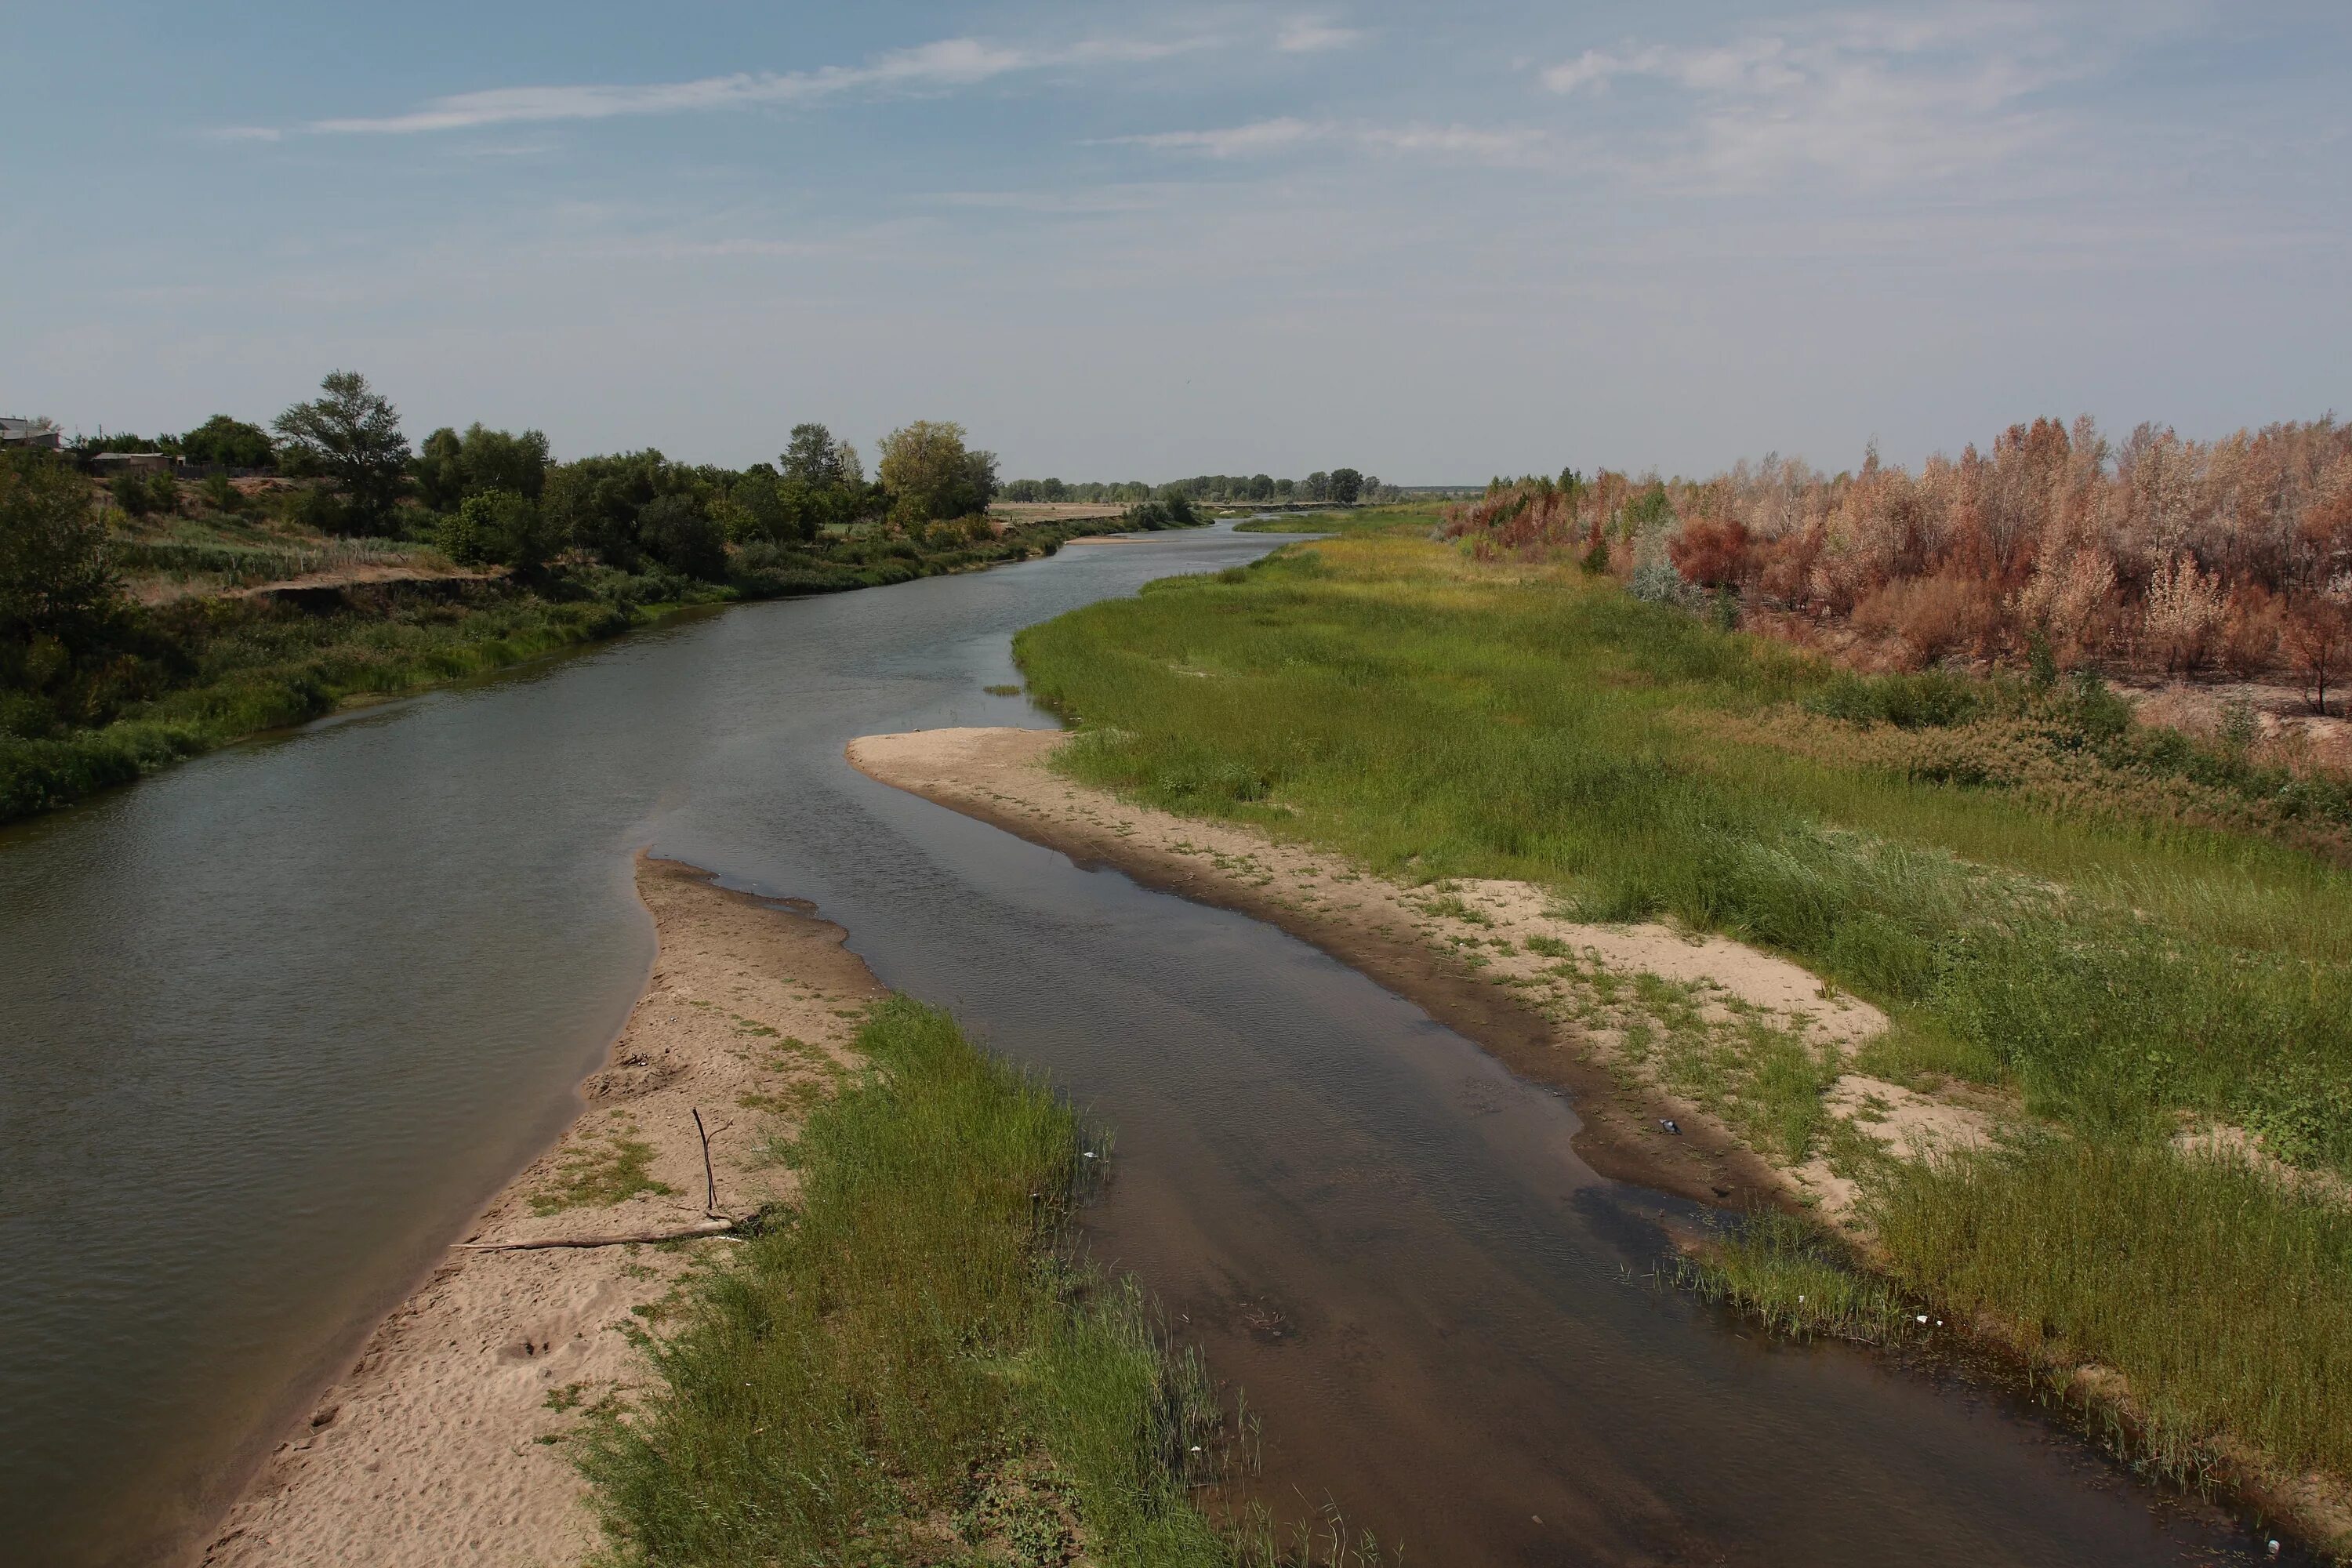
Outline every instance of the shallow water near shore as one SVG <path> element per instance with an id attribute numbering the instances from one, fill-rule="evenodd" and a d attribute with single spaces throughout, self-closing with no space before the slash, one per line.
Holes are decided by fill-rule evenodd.
<path id="1" fill-rule="evenodd" d="M 644 980 L 652 935 L 630 889 L 630 851 L 643 844 L 766 894 L 812 899 L 886 983 L 954 1008 L 996 1048 L 1051 1073 L 1116 1132 L 1113 1177 L 1087 1227 L 1097 1258 L 1136 1273 L 1265 1421 L 1267 1499 L 1337 1510 L 1424 1563 L 2137 1564 L 2253 1560 L 2253 1541 L 2214 1510 L 2164 1500 L 2004 1398 L 1914 1376 L 1853 1350 L 1769 1343 L 1728 1317 L 1643 1284 L 1673 1201 L 1595 1177 L 1570 1151 L 1574 1110 L 1362 977 L 1265 924 L 1144 889 L 856 774 L 840 754 L 855 735 L 948 724 L 1045 724 L 1021 699 L 995 697 L 1016 628 L 1160 575 L 1249 561 L 1285 541 L 1217 529 L 885 590 L 731 609 L 527 670 L 218 753 L 82 808 L 0 834 L 0 1535 L 10 1561 L 77 1565 L 145 1563 L 195 1548 L 227 1489 L 481 1203 L 557 1130 Z"/>

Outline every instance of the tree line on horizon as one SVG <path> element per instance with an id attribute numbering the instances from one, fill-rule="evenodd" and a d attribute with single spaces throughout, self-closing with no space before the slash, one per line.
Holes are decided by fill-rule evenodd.
<path id="1" fill-rule="evenodd" d="M 1401 500 L 1402 490 L 1349 467 L 1312 472 L 1303 479 L 1276 479 L 1267 475 L 1202 475 L 1155 485 L 1138 480 L 1069 482 L 1057 479 L 1010 480 L 1003 488 L 1002 500 L 1019 503 L 1122 503 L 1180 496 L 1190 501 L 1233 504 L 1314 502 L 1343 505 L 1379 504 Z"/>

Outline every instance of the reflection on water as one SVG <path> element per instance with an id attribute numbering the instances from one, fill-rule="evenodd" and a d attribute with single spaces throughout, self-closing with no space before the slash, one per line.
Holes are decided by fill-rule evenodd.
<path id="1" fill-rule="evenodd" d="M 1895 1375 L 1864 1356 L 1759 1343 L 1719 1317 L 1626 1280 L 1655 1257 L 1661 1198 L 1598 1180 L 1567 1149 L 1573 1112 L 1361 977 L 1263 925 L 1139 889 L 859 777 L 839 757 L 855 734 L 950 723 L 1042 723 L 1021 700 L 992 697 L 1014 628 L 1175 570 L 1215 570 L 1280 542 L 1217 531 L 854 595 L 740 608 L 542 668 L 216 755 L 80 810 L 0 833 L 0 1528 L 26 1562 L 144 1562 L 208 1518 L 232 1459 L 255 1453 L 480 1201 L 570 1114 L 569 1089 L 623 1018 L 650 961 L 651 932 L 629 889 L 629 852 L 641 843 L 768 892 L 814 899 L 888 983 L 956 1007 L 1002 1049 L 1046 1068 L 1117 1129 L 1116 1177 L 1090 1227 L 1097 1255 L 1136 1270 L 1265 1418 L 1274 1492 L 1334 1503 L 1423 1562 L 2133 1563 L 2233 1559 L 2243 1542 L 2210 1514 L 2158 1508 L 2076 1447 L 1993 1401 Z"/>

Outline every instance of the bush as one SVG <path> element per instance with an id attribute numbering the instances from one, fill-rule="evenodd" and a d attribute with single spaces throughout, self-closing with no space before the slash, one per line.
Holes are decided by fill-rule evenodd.
<path id="1" fill-rule="evenodd" d="M 84 480 L 67 465 L 36 453 L 0 458 L 0 639 L 22 639 L 43 634 L 75 642 L 109 616 L 116 601 L 116 587 L 108 554 L 106 521 L 91 505 Z"/>
<path id="2" fill-rule="evenodd" d="M 442 519 L 436 531 L 436 543 L 455 561 L 468 565 L 499 564 L 528 574 L 541 569 L 552 553 L 554 542 L 537 504 L 512 490 L 488 490 L 467 496 L 455 513 Z"/>

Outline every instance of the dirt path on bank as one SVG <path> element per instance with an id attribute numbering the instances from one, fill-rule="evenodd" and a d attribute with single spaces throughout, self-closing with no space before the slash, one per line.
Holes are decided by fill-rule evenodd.
<path id="1" fill-rule="evenodd" d="M 1595 925 L 1561 915 L 1545 890 L 1519 882 L 1464 880 L 1408 889 L 1327 854 L 1276 842 L 1245 826 L 1176 816 L 1071 782 L 1047 765 L 1066 733 L 1013 729 L 950 729 L 857 739 L 846 749 L 849 761 L 866 773 L 1088 862 L 1110 864 L 1148 885 L 1269 921 L 1406 996 L 1528 1078 L 1570 1090 L 1583 1123 L 1577 1150 L 1600 1173 L 1713 1204 L 1747 1207 L 1760 1200 L 1816 1205 L 1835 1218 L 1850 1205 L 1853 1188 L 1822 1161 L 1776 1166 L 1737 1132 L 1738 1040 L 1759 1025 L 1801 1041 L 1818 1060 L 1833 1064 L 1886 1026 L 1874 1006 L 1831 990 L 1800 966 L 1720 937 L 1699 937 L 1655 924 Z M 1905 1153 L 1982 1135 L 1981 1115 L 1860 1074 L 1840 1073 L 1825 1098 L 1827 1114 Z M 1729 1093 L 1706 1100 L 1673 1089 L 1661 1059 L 1644 1049 L 1644 1009 L 1670 1005 L 1694 1047 L 1723 1051 Z"/>
<path id="2" fill-rule="evenodd" d="M 264 1465 L 203 1559 L 207 1568 L 304 1565 L 551 1565 L 575 1562 L 595 1540 L 583 1487 L 557 1440 L 642 1373 L 634 1337 L 655 1321 L 697 1261 L 737 1244 L 721 1238 L 683 1243 L 497 1251 L 457 1248 L 373 1335 L 357 1362 Z M 692 1112 L 716 1131 L 709 1146 L 719 1211 L 739 1216 L 793 1195 L 793 1173 L 766 1158 L 766 1143 L 838 1079 L 859 1011 L 883 991 L 834 925 L 717 886 L 694 868 L 640 857 L 635 881 L 660 942 L 651 978 L 604 1068 L 583 1084 L 583 1110 L 562 1139 L 501 1193 L 465 1237 L 472 1244 L 681 1231 L 706 1220 L 703 1155 Z"/>

